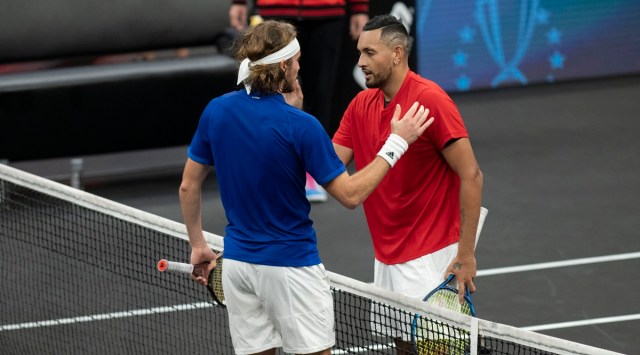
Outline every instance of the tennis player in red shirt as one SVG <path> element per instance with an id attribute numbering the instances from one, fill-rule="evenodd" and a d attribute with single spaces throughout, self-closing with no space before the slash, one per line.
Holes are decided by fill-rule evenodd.
<path id="1" fill-rule="evenodd" d="M 450 273 L 454 273 L 458 282 L 461 298 L 466 286 L 472 293 L 476 289 L 473 280 L 476 274 L 475 239 L 480 213 L 483 182 L 483 176 L 474 155 L 467 131 L 456 105 L 441 87 L 411 71 L 408 64 L 410 39 L 403 23 L 389 14 L 372 18 L 365 26 L 356 46 L 360 54 L 358 64 L 365 76 L 368 89 L 360 92 L 350 103 L 333 138 L 334 148 L 345 166 L 355 159 L 356 169 L 361 169 L 374 158 L 389 135 L 389 124 L 396 105 L 407 107 L 416 101 L 430 110 L 429 116 L 436 118 L 433 123 L 406 152 L 398 163 L 363 204 L 373 243 L 375 258 L 374 285 L 410 296 L 421 299 Z"/>

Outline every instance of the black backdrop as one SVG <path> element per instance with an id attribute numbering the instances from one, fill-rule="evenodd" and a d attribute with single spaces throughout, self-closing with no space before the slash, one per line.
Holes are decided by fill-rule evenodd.
<path id="1" fill-rule="evenodd" d="M 15 90 L 0 90 L 0 159 L 18 161 L 98 154 L 184 145 L 189 143 L 202 109 L 210 99 L 235 88 L 235 71 L 226 67 L 219 70 L 195 70 L 118 80 Z M 3 48 L 0 63 L 40 59 L 54 59 L 67 56 L 82 56 L 210 44 L 215 41 L 218 32 L 228 25 L 227 0 L 182 0 L 177 8 L 164 0 L 113 1 L 109 2 L 90 0 L 9 0 L 0 4 L 0 44 Z M 332 135 L 351 98 L 361 89 L 354 81 L 352 73 L 357 61 L 356 43 L 349 38 L 345 28 L 339 80 L 333 93 L 334 105 L 328 134 Z M 397 2 L 381 0 L 371 2 L 370 16 L 392 12 L 393 6 L 411 9 L 414 1 Z M 43 70 L 42 77 L 46 77 L 48 70 Z"/>
<path id="2" fill-rule="evenodd" d="M 0 74 L 0 159 L 15 161 L 98 154 L 132 150 L 157 148 L 187 144 L 195 128 L 200 112 L 210 98 L 229 90 L 234 84 L 235 64 L 233 60 L 215 51 L 215 45 L 228 24 L 228 0 L 109 0 L 7 0 L 0 3 L 0 70 L 3 64 L 18 64 L 36 60 L 45 62 L 43 71 Z M 149 73 L 149 69 L 158 67 L 159 60 L 152 62 L 139 61 L 141 52 L 173 53 L 173 49 L 181 47 L 207 48 L 212 60 L 203 62 L 193 58 L 181 59 L 174 56 L 159 58 L 174 63 Z M 126 59 L 114 64 L 92 64 L 96 58 L 124 53 Z M 119 77 L 116 72 L 127 72 Z"/>
<path id="3" fill-rule="evenodd" d="M 0 5 L 0 63 L 89 55 L 100 55 L 152 49 L 199 45 L 212 43 L 213 39 L 228 23 L 228 11 L 222 9 L 229 6 L 230 0 L 106 0 L 1 0 Z"/>

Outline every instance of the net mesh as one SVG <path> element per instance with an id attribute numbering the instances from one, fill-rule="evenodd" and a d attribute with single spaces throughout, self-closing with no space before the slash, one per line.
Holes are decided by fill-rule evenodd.
<path id="1" fill-rule="evenodd" d="M 147 353 L 233 354 L 226 310 L 212 302 L 207 290 L 181 274 L 157 272 L 157 260 L 187 260 L 190 248 L 184 236 L 184 226 L 0 164 L 0 277 L 2 286 L 0 290 L 0 348 L 3 354 L 81 353 L 102 354 Z M 330 272 L 334 299 L 337 340 L 333 354 L 395 354 L 406 348 L 407 354 L 526 354 L 591 353 L 593 348 L 437 309 L 422 302 L 407 299 Z M 212 247 L 220 248 L 221 238 L 207 234 Z"/>

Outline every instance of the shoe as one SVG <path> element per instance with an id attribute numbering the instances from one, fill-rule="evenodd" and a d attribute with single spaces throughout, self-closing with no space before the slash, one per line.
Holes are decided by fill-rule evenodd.
<path id="1" fill-rule="evenodd" d="M 313 202 L 323 202 L 327 201 L 327 194 L 323 187 L 315 182 L 315 181 L 308 173 L 305 187 L 306 197 L 308 201 Z"/>
<path id="2" fill-rule="evenodd" d="M 327 194 L 323 187 L 320 185 L 315 184 L 317 185 L 313 188 L 306 188 L 305 187 L 307 200 L 311 202 L 323 202 L 327 201 Z"/>

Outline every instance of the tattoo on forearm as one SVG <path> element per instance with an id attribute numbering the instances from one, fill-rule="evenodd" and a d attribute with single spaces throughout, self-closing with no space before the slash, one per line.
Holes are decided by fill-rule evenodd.
<path id="1" fill-rule="evenodd" d="M 455 264 L 454 262 L 453 269 L 456 270 L 461 270 L 462 268 L 462 264 L 458 262 L 456 262 Z"/>

